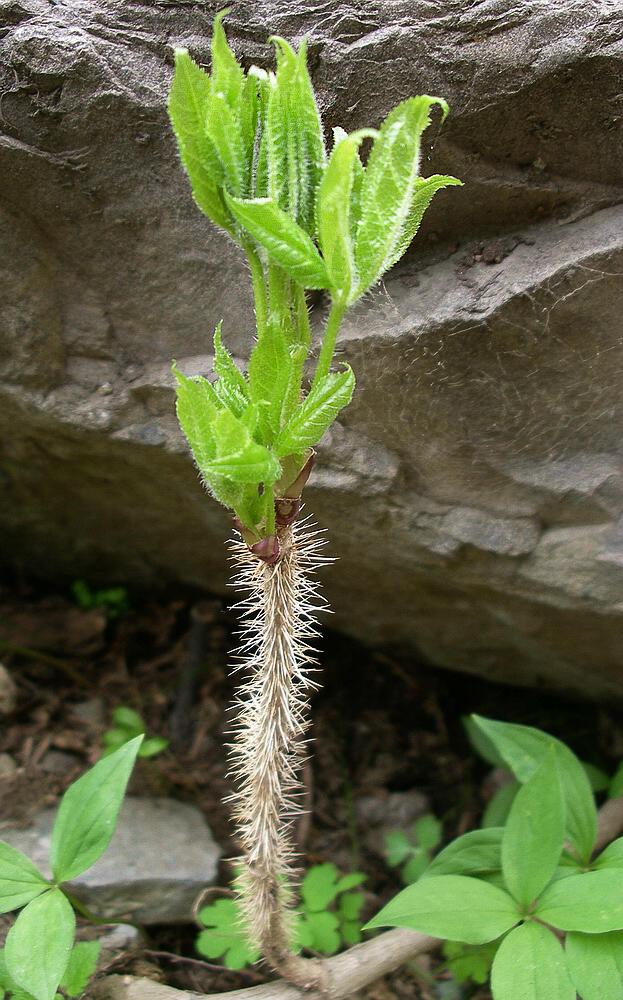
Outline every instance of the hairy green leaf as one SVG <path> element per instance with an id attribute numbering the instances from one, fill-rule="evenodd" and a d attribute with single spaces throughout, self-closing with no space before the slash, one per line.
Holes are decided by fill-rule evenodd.
<path id="1" fill-rule="evenodd" d="M 515 925 L 520 919 L 516 904 L 507 893 L 478 879 L 455 875 L 442 875 L 423 879 L 401 891 L 367 924 L 367 928 L 394 926 L 411 928 L 430 935 L 473 944 L 481 944 L 495 939 Z"/>
<path id="2" fill-rule="evenodd" d="M 18 850 L 0 840 L 0 913 L 6 913 L 19 908 L 23 906 L 49 888 L 49 883 L 30 860 Z"/>
<path id="3" fill-rule="evenodd" d="M 190 447 L 199 470 L 205 475 L 204 469 L 216 455 L 216 442 L 214 432 L 214 421 L 223 406 L 213 387 L 204 377 L 188 377 L 182 374 L 175 363 L 172 369 L 177 382 L 176 408 L 178 420 Z"/>
<path id="4" fill-rule="evenodd" d="M 433 175 L 427 178 L 416 178 L 414 191 L 408 215 L 394 247 L 388 259 L 388 267 L 393 266 L 405 253 L 417 233 L 426 210 L 429 206 L 434 196 L 438 191 L 450 186 L 462 186 L 463 182 L 453 176 Z"/>
<path id="5" fill-rule="evenodd" d="M 556 881 L 548 887 L 538 901 L 536 912 L 539 919 L 561 930 L 596 934 L 623 929 L 623 872 L 612 869 L 583 873 Z"/>
<path id="6" fill-rule="evenodd" d="M 222 344 L 221 325 L 219 321 L 214 334 L 214 369 L 220 379 L 214 389 L 221 401 L 225 403 L 236 416 L 241 416 L 247 406 L 249 398 L 249 388 L 245 378 L 234 362 L 231 356 Z"/>
<path id="7" fill-rule="evenodd" d="M 359 278 L 357 295 L 361 295 L 377 281 L 396 259 L 397 248 L 403 244 L 405 231 L 408 227 L 419 169 L 421 134 L 430 123 L 430 108 L 436 104 L 440 106 L 444 117 L 447 113 L 447 105 L 441 98 L 422 96 L 406 100 L 393 109 L 383 123 L 370 153 L 361 190 L 361 217 L 356 237 L 355 257 Z"/>
<path id="8" fill-rule="evenodd" d="M 61 980 L 60 985 L 64 992 L 70 997 L 79 997 L 85 989 L 90 979 L 95 973 L 100 950 L 100 941 L 84 941 L 76 944 L 71 951 L 69 961 Z"/>
<path id="9" fill-rule="evenodd" d="M 207 115 L 211 92 L 211 82 L 207 74 L 196 65 L 185 49 L 177 49 L 175 53 L 175 71 L 168 101 L 168 111 L 178 145 L 181 160 L 189 178 L 194 199 L 201 211 L 209 217 L 214 223 L 233 235 L 235 231 L 233 220 L 223 200 L 222 187 L 224 180 L 224 170 L 215 147 L 207 133 Z"/>
<path id="10" fill-rule="evenodd" d="M 304 287 L 320 289 L 328 287 L 328 280 L 324 264 L 312 240 L 299 225 L 271 199 L 240 200 L 226 195 L 227 204 L 237 221 L 266 251 L 271 259 L 282 268 L 291 277 Z"/>
<path id="11" fill-rule="evenodd" d="M 90 868 L 106 849 L 111 839 L 129 778 L 142 741 L 141 735 L 125 744 L 114 753 L 103 758 L 67 789 L 60 803 L 52 833 L 50 862 L 55 879 L 59 882 L 68 881 Z"/>
<path id="12" fill-rule="evenodd" d="M 528 922 L 514 929 L 502 942 L 493 961 L 491 983 L 494 1000 L 575 1000 L 575 991 L 570 980 L 562 947 L 554 935 L 546 928 L 534 922 Z"/>
<path id="13" fill-rule="evenodd" d="M 223 167 L 224 179 L 227 190 L 235 195 L 243 197 L 250 193 L 250 165 L 246 161 L 244 144 L 238 119 L 221 93 L 212 92 L 207 102 L 206 130 Z"/>
<path id="14" fill-rule="evenodd" d="M 565 830 L 565 812 L 555 755 L 555 748 L 551 747 L 543 761 L 517 793 L 505 827 L 502 842 L 502 866 L 507 888 L 518 902 L 527 905 L 539 895 L 551 879 L 561 856 Z"/>
<path id="15" fill-rule="evenodd" d="M 236 110 L 240 102 L 245 80 L 244 73 L 228 43 L 222 24 L 223 19 L 228 12 L 228 8 L 218 12 L 214 18 L 211 48 L 212 61 L 211 66 L 211 72 L 212 88 L 214 92 L 221 93 L 232 110 Z"/>
<path id="16" fill-rule="evenodd" d="M 580 762 L 566 745 L 548 734 L 531 727 L 495 721 L 474 715 L 473 720 L 480 729 L 495 745 L 505 762 L 520 782 L 525 783 L 532 775 L 547 754 L 549 747 L 553 745 L 556 751 L 556 758 L 566 811 L 566 829 L 582 860 L 587 863 L 590 858 L 595 840 L 597 819 L 593 795 L 587 776 Z"/>
<path id="17" fill-rule="evenodd" d="M 54 1000 L 55 994 L 68 963 L 73 943 L 75 928 L 75 917 L 71 905 L 59 889 L 50 889 L 32 901 L 21 911 L 6 937 L 5 958 L 7 970 L 12 980 L 36 1000 Z"/>
<path id="18" fill-rule="evenodd" d="M 350 366 L 346 366 L 346 371 L 330 373 L 310 392 L 278 437 L 275 446 L 278 456 L 284 456 L 294 453 L 298 453 L 317 444 L 339 413 L 351 400 L 355 385 L 355 378 Z"/>
<path id="19" fill-rule="evenodd" d="M 277 480 L 281 473 L 281 466 L 272 453 L 264 446 L 254 441 L 250 432 L 243 422 L 235 417 L 230 411 L 225 409 L 216 416 L 214 423 L 214 432 L 217 450 L 216 457 L 206 464 L 206 473 L 208 478 L 213 474 L 223 476 L 238 484 L 257 484 L 262 483 L 271 484 Z"/>
<path id="20" fill-rule="evenodd" d="M 330 862 L 313 866 L 307 873 L 301 885 L 301 895 L 306 908 L 310 912 L 323 911 L 335 899 L 339 892 L 338 885 L 339 876 L 336 866 Z"/>
<path id="21" fill-rule="evenodd" d="M 317 219 L 319 240 L 333 296 L 342 301 L 348 301 L 352 289 L 356 287 L 357 281 L 352 234 L 351 204 L 357 163 L 360 167 L 358 148 L 364 138 L 378 135 L 373 130 L 363 129 L 346 137 L 334 147 L 318 189 L 317 202 Z"/>
<path id="22" fill-rule="evenodd" d="M 263 439 L 267 442 L 272 441 L 279 432 L 282 420 L 282 409 L 290 378 L 292 361 L 286 337 L 280 325 L 271 321 L 261 334 L 253 349 L 249 362 L 249 382 L 251 398 L 255 404 L 261 405 L 260 426 L 263 430 Z"/>
<path id="23" fill-rule="evenodd" d="M 337 915 L 330 912 L 323 911 L 321 912 L 307 912 L 300 917 L 297 928 L 297 936 L 300 943 L 303 947 L 328 955 L 335 954 L 339 949 L 341 942 L 339 930 L 339 921 Z"/>
<path id="24" fill-rule="evenodd" d="M 623 931 L 600 934 L 591 934 L 571 933 L 567 935 L 565 949 L 568 969 L 575 988 L 583 1000 L 620 1000 L 623 995 Z"/>
<path id="25" fill-rule="evenodd" d="M 267 120 L 269 193 L 272 199 L 294 219 L 303 230 L 313 236 L 315 229 L 314 209 L 317 189 L 326 159 L 320 119 L 306 63 L 306 41 L 301 42 L 298 55 L 284 39 L 276 36 L 271 39 L 275 44 L 277 55 L 277 72 L 270 79 Z"/>
<path id="26" fill-rule="evenodd" d="M 425 872 L 425 876 L 455 874 L 477 876 L 501 871 L 501 849 L 503 828 L 490 828 L 468 832 L 450 843 L 434 858 Z"/>

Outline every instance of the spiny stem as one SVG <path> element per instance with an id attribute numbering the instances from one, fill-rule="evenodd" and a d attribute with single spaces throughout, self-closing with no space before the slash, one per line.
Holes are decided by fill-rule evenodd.
<path id="1" fill-rule="evenodd" d="M 347 307 L 345 303 L 338 300 L 333 300 L 325 329 L 324 335 L 314 377 L 312 383 L 312 391 L 324 379 L 329 372 L 334 352 L 338 332 Z"/>
<path id="2" fill-rule="evenodd" d="M 308 697 L 315 685 L 309 675 L 310 668 L 315 662 L 310 644 L 316 633 L 316 612 L 322 605 L 309 573 L 324 561 L 317 551 L 323 542 L 318 533 L 292 526 L 281 530 L 279 560 L 272 567 L 253 556 L 244 543 L 233 543 L 233 559 L 239 570 L 233 585 L 248 592 L 247 598 L 239 605 L 243 612 L 242 646 L 237 652 L 249 676 L 237 694 L 234 742 L 231 748 L 232 775 L 236 778 L 237 790 L 233 797 L 235 821 L 243 850 L 243 874 L 239 883 L 248 932 L 274 970 L 300 987 L 325 988 L 323 966 L 315 960 L 302 958 L 292 950 L 293 896 L 290 884 L 294 859 L 291 837 L 292 820 L 299 810 L 297 798 L 300 792 L 299 772 L 305 758 L 304 735 L 308 727 Z"/>

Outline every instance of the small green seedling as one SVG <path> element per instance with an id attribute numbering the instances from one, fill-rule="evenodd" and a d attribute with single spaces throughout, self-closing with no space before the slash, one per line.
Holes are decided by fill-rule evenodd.
<path id="1" fill-rule="evenodd" d="M 129 609 L 129 599 L 127 589 L 123 587 L 116 587 L 93 590 L 85 580 L 75 580 L 71 587 L 73 597 L 77 605 L 84 610 L 100 609 L 104 611 L 108 619 L 114 619 L 126 613 Z"/>
<path id="2" fill-rule="evenodd" d="M 359 917 L 364 901 L 364 893 L 353 891 L 366 879 L 362 873 L 351 873 L 342 876 L 331 862 L 310 867 L 301 885 L 301 904 L 293 922 L 293 937 L 298 948 L 325 955 L 335 954 L 343 945 L 352 945 L 361 941 L 361 925 Z M 231 969 L 238 969 L 257 961 L 260 956 L 259 950 L 249 943 L 247 930 L 239 903 L 234 899 L 220 899 L 200 909 L 199 918 L 205 928 L 198 936 L 196 946 L 199 953 L 210 959 L 220 959 L 225 966 Z"/>
<path id="3" fill-rule="evenodd" d="M 446 941 L 443 947 L 443 954 L 446 961 L 446 967 L 458 983 L 474 983 L 482 986 L 488 981 L 492 965 L 498 946 L 497 941 L 481 945 L 469 945 L 462 942 Z"/>
<path id="4" fill-rule="evenodd" d="M 136 711 L 126 706 L 118 706 L 112 713 L 112 726 L 104 732 L 102 739 L 104 747 L 104 757 L 116 751 L 127 742 L 146 732 L 146 727 L 143 719 Z M 143 758 L 153 757 L 163 752 L 169 746 L 169 741 L 161 737 L 145 737 L 138 752 L 138 757 Z"/>
<path id="5" fill-rule="evenodd" d="M 75 921 L 74 904 L 81 913 L 81 906 L 72 896 L 66 884 L 90 868 L 104 852 L 110 843 L 130 775 L 143 738 L 138 736 L 111 755 L 103 758 L 68 788 L 61 800 L 52 831 L 49 862 L 52 875 L 50 880 L 20 851 L 0 840 L 0 913 L 19 912 L 7 935 L 0 972 L 5 990 L 22 1000 L 25 994 L 35 1000 L 53 1000 L 60 985 L 71 997 L 82 991 L 79 985 L 97 960 L 96 947 L 91 944 L 74 945 Z"/>
<path id="6" fill-rule="evenodd" d="M 442 835 L 442 824 L 433 814 L 427 814 L 416 821 L 408 833 L 401 830 L 391 831 L 385 835 L 385 856 L 389 867 L 400 867 L 401 878 L 406 885 L 412 884 L 418 880 L 430 863 L 433 853 L 441 841 Z"/>
<path id="7" fill-rule="evenodd" d="M 368 925 L 369 929 L 384 926 L 407 927 L 445 939 L 470 945 L 498 944 L 491 971 L 491 984 L 494 1000 L 575 1000 L 576 992 L 585 1000 L 615 1000 L 623 996 L 623 837 L 593 858 L 597 829 L 597 815 L 592 787 L 583 765 L 564 744 L 540 730 L 472 716 L 473 723 L 520 785 L 504 827 L 476 830 L 452 841 L 432 862 L 418 882 L 401 891 Z"/>

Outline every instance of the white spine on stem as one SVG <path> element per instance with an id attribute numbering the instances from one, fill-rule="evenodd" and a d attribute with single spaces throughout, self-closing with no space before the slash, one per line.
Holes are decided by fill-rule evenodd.
<path id="1" fill-rule="evenodd" d="M 317 634 L 316 614 L 327 607 L 318 592 L 319 583 L 310 576 L 319 566 L 333 560 L 322 557 L 323 534 L 304 521 L 284 529 L 280 537 L 280 557 L 273 567 L 254 556 L 243 542 L 232 542 L 232 560 L 237 571 L 232 585 L 248 594 L 236 607 L 242 612 L 242 645 L 237 649 L 238 669 L 248 673 L 235 698 L 234 740 L 230 749 L 232 775 L 235 781 L 234 818 L 243 852 L 240 888 L 247 930 L 274 970 L 301 987 L 325 987 L 322 963 L 297 956 L 291 948 L 294 860 L 292 841 L 292 821 L 300 811 L 300 771 L 305 759 L 305 734 L 309 724 L 309 695 L 317 685 L 311 675 L 316 662 L 312 643 Z"/>

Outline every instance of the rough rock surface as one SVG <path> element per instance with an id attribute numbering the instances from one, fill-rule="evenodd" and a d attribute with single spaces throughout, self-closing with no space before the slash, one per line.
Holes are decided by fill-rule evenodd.
<path id="1" fill-rule="evenodd" d="M 122 806 L 115 833 L 107 851 L 94 866 L 70 884 L 75 894 L 94 914 L 103 919 L 126 920 L 145 925 L 192 922 L 193 904 L 203 889 L 214 884 L 221 852 L 200 812 L 192 806 L 169 799 L 127 798 Z M 48 859 L 52 827 L 56 813 L 56 809 L 46 809 L 37 814 L 30 828 L 2 828 L 2 839 L 27 855 L 49 876 Z"/>
<path id="2" fill-rule="evenodd" d="M 360 383 L 356 399 L 326 445 L 308 499 L 341 558 L 326 578 L 337 626 L 374 642 L 407 642 L 433 663 L 521 683 L 541 683 L 594 696 L 623 696 L 623 434 L 623 164 L 622 121 L 623 14 L 617 0 L 547 2 L 526 0 L 299 3 L 247 0 L 227 19 L 234 47 L 247 61 L 268 62 L 267 35 L 310 36 L 311 67 L 328 127 L 375 124 L 399 98 L 421 92 L 444 94 L 453 111 L 442 131 L 432 127 L 425 171 L 456 173 L 467 186 L 440 194 L 413 248 L 387 281 L 349 316 L 342 343 Z M 1 0 L 0 264 L 2 480 L 3 559 L 48 576 L 145 583 L 174 579 L 218 590 L 224 587 L 226 516 L 204 498 L 174 422 L 170 358 L 188 372 L 206 369 L 210 330 L 222 316 L 225 340 L 241 358 L 248 351 L 252 322 L 249 282 L 235 251 L 195 210 L 176 158 L 164 108 L 174 45 L 183 44 L 206 62 L 214 4 L 114 0 Z M 325 306 L 316 302 L 316 327 Z"/>

